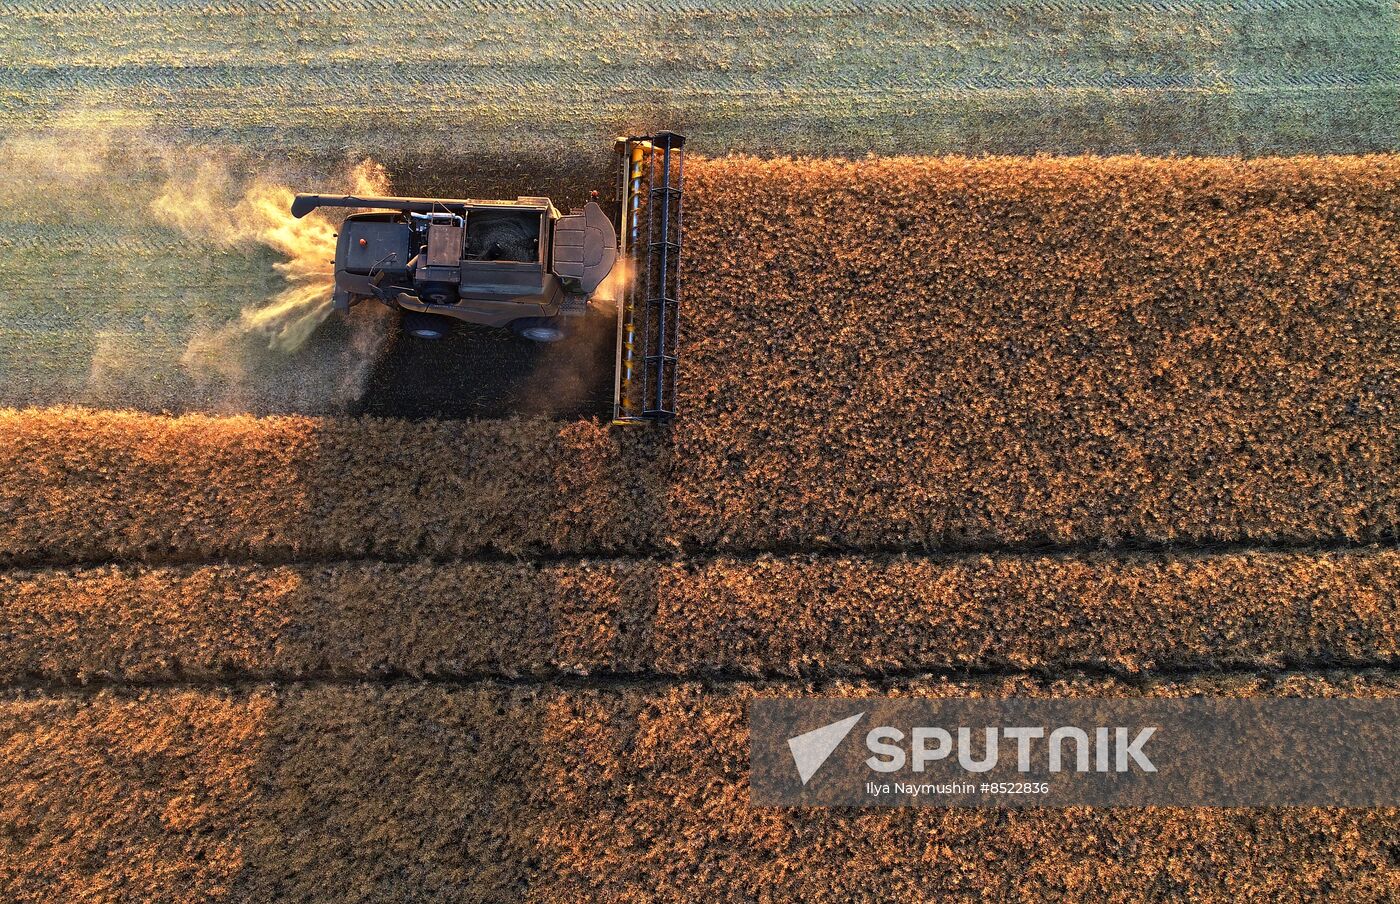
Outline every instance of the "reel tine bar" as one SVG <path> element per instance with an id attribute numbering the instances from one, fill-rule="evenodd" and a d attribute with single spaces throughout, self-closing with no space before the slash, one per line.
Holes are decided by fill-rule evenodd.
<path id="1" fill-rule="evenodd" d="M 678 357 L 680 270 L 683 229 L 684 137 L 668 131 L 650 137 L 621 139 L 618 147 L 623 152 L 621 255 L 632 266 L 632 277 L 619 311 L 618 347 L 614 405 L 614 423 L 667 423 L 674 417 Z"/>

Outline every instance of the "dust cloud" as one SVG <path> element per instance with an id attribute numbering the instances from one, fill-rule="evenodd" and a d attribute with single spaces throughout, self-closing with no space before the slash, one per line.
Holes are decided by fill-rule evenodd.
<path id="1" fill-rule="evenodd" d="M 632 276 L 630 259 L 619 256 L 613 268 L 594 294 L 588 315 L 575 322 L 569 335 L 559 343 L 540 347 L 532 371 L 522 386 L 520 404 L 521 411 L 541 416 L 554 417 L 573 415 L 579 411 L 581 403 L 592 403 L 589 408 L 611 415 L 611 397 L 615 358 L 617 314 Z"/>
<path id="2" fill-rule="evenodd" d="M 270 248 L 284 258 L 272 265 L 288 286 L 264 304 L 242 310 L 239 320 L 224 329 L 231 340 L 244 335 L 265 336 L 271 349 L 294 353 L 303 346 L 314 330 L 331 314 L 330 299 L 337 226 L 317 211 L 299 220 L 289 213 L 295 193 L 285 185 L 256 178 L 230 206 L 228 200 L 232 179 L 222 161 L 205 161 L 193 174 L 174 177 L 149 207 L 157 219 L 189 236 L 226 249 L 258 244 Z M 350 170 L 348 192 L 369 195 L 386 194 L 388 180 L 381 166 L 366 160 Z"/>
<path id="3" fill-rule="evenodd" d="M 5 138 L 0 144 L 0 275 L 21 291 L 0 302 L 0 404 L 22 405 L 66 402 L 142 409 L 327 413 L 347 409 L 358 399 L 389 329 L 385 314 L 362 304 L 348 317 L 332 317 L 330 298 L 338 221 L 318 212 L 297 220 L 289 212 L 295 189 L 383 194 L 389 190 L 385 169 L 371 161 L 313 165 L 261 160 L 247 150 L 165 142 L 144 124 L 107 121 L 98 113 L 73 114 L 44 132 Z"/>

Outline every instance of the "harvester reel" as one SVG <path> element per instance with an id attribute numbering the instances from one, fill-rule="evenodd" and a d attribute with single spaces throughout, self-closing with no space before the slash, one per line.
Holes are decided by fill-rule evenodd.
<path id="1" fill-rule="evenodd" d="M 675 415 L 675 392 L 677 375 L 684 149 L 685 137 L 661 131 L 651 136 L 619 138 L 615 146 L 622 159 L 619 193 L 621 204 L 619 255 L 626 263 L 630 279 L 617 310 L 617 343 L 613 424 L 668 423 Z"/>

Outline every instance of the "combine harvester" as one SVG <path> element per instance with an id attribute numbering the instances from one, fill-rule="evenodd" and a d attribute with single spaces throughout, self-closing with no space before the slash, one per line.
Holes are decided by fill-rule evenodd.
<path id="1" fill-rule="evenodd" d="M 620 158 L 618 229 L 595 199 L 563 216 L 546 197 L 520 197 L 512 201 L 297 195 L 290 211 L 299 218 L 322 206 L 376 210 L 348 215 L 340 232 L 335 256 L 333 306 L 342 312 L 371 297 L 403 313 L 403 331 L 420 339 L 440 339 L 454 321 L 509 329 L 525 340 L 548 343 L 563 339 L 596 302 L 595 295 L 621 260 L 624 285 L 616 301 L 617 328 L 613 412 L 614 424 L 669 423 L 675 416 L 684 136 L 662 131 L 651 136 L 619 137 L 615 145 Z"/>

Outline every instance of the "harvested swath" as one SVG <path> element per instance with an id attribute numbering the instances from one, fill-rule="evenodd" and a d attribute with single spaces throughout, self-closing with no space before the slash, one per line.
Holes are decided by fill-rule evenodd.
<path id="1" fill-rule="evenodd" d="M 792 557 L 672 563 L 644 560 L 560 564 L 348 562 L 275 566 L 114 567 L 0 574 L 0 678 L 68 681 L 393 674 L 453 676 L 579 673 L 825 675 L 952 667 L 1059 669 L 1080 666 L 1136 670 L 1217 665 L 1265 667 L 1306 663 L 1381 663 L 1400 657 L 1394 600 L 1400 596 L 1400 551 L 1374 550 L 1349 553 L 911 558 Z"/>
<path id="2" fill-rule="evenodd" d="M 1389 540 L 1400 522 L 1400 419 L 1395 417 L 1400 351 L 1400 157 L 1251 160 L 1100 159 L 872 159 L 858 162 L 713 160 L 692 167 L 681 424 L 673 434 L 617 434 L 590 422 L 407 424 L 370 420 L 156 418 L 63 410 L 0 413 L 0 432 L 15 451 L 0 466 L 0 554 L 11 562 L 224 555 L 255 557 L 629 551 L 695 546 L 724 549 L 979 548 L 1031 543 Z"/>
<path id="3" fill-rule="evenodd" d="M 145 7 L 138 17 L 116 19 L 98 4 L 70 8 L 47 0 L 10 0 L 3 52 L 15 72 L 0 99 L 0 127 L 21 132 L 63 110 L 99 108 L 118 121 L 154 117 L 162 130 L 247 144 L 276 155 L 393 149 L 424 169 L 450 155 L 562 155 L 605 146 L 619 130 L 660 122 L 682 125 L 707 147 L 831 153 L 920 148 L 967 152 L 1112 151 L 1259 153 L 1302 149 L 1348 151 L 1394 147 L 1400 127 L 1395 86 L 1397 12 L 1387 2 L 1298 3 L 1281 10 L 1261 0 L 1229 5 L 1040 4 L 1011 19 L 998 7 L 929 5 L 892 0 L 807 4 L 706 0 L 667 7 L 662 21 L 651 4 L 568 1 L 448 6 L 472 14 L 472 40 L 462 43 L 456 19 L 427 1 L 404 3 L 404 21 L 386 21 L 373 0 L 343 0 L 334 20 L 318 19 L 313 0 L 287 0 L 281 7 L 241 9 L 218 5 Z M 588 49 L 556 57 L 527 52 L 543 42 Z M 518 164 L 506 156 L 497 167 L 508 172 Z"/>
<path id="4" fill-rule="evenodd" d="M 812 693 L 806 685 L 633 687 L 613 690 L 400 684 L 261 686 L 237 694 L 200 690 L 102 692 L 88 697 L 9 695 L 0 706 L 0 810 L 9 829 L 0 842 L 0 890 L 7 901 L 203 900 L 225 893 L 232 899 L 310 902 L 435 900 L 624 901 L 761 900 L 847 901 L 952 898 L 1242 901 L 1311 898 L 1365 902 L 1394 899 L 1392 850 L 1400 825 L 1397 810 L 1070 809 L 1025 811 L 765 809 L 748 804 L 745 700 L 755 694 Z M 1333 674 L 1158 685 L 1151 694 L 1396 696 L 1395 678 Z M 1104 681 L 912 682 L 883 690 L 855 683 L 822 686 L 822 694 L 910 693 L 934 696 L 1133 695 L 1138 688 Z"/>

